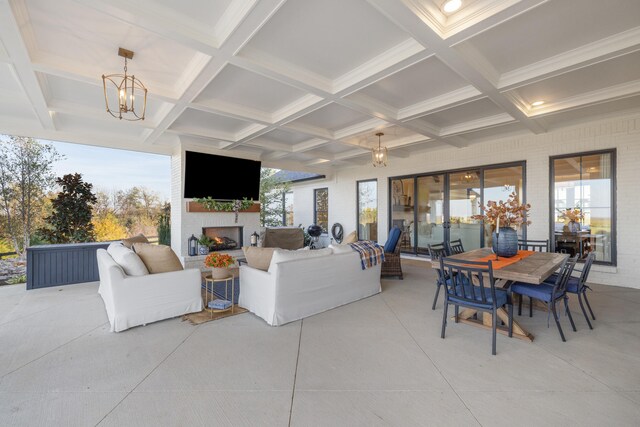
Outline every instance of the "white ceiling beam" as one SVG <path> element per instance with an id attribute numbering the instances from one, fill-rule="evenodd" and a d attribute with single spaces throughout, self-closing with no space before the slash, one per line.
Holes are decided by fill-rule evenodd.
<path id="1" fill-rule="evenodd" d="M 31 65 L 30 54 L 20 29 L 28 18 L 24 4 L 20 2 L 10 2 L 5 0 L 0 2 L 0 37 L 3 41 L 8 54 L 12 61 L 12 69 L 14 76 L 21 86 L 30 103 L 39 122 L 44 129 L 55 130 L 54 121 L 48 109 L 47 100 L 38 78 Z"/>

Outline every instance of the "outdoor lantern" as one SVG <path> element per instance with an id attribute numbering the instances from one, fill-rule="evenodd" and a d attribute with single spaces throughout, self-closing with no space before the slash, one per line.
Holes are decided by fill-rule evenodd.
<path id="1" fill-rule="evenodd" d="M 250 240 L 250 245 L 255 247 L 256 246 L 257 246 L 259 235 L 254 231 L 252 235 L 251 233 Z"/>
<path id="2" fill-rule="evenodd" d="M 188 240 L 188 250 L 189 256 L 196 256 L 197 254 L 197 244 L 198 240 L 192 233 L 192 235 Z"/>

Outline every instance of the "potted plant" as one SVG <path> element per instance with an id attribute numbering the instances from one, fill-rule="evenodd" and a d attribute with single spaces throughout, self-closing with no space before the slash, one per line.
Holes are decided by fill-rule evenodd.
<path id="1" fill-rule="evenodd" d="M 577 208 L 567 208 L 560 214 L 559 219 L 566 220 L 570 221 L 566 225 L 566 230 L 571 233 L 576 233 L 580 230 L 580 226 L 579 221 L 584 218 L 584 214 L 582 213 L 580 208 L 576 207 Z"/>
<path id="2" fill-rule="evenodd" d="M 210 250 L 210 246 L 212 245 L 213 241 L 212 239 L 207 236 L 203 234 L 202 234 L 198 240 L 198 251 L 200 255 L 205 255 L 209 254 Z"/>
<path id="3" fill-rule="evenodd" d="M 230 277 L 229 267 L 236 262 L 235 258 L 227 254 L 222 253 L 218 252 L 211 253 L 205 258 L 204 265 L 211 268 L 212 274 L 211 274 L 213 279 L 222 279 Z"/>
<path id="4" fill-rule="evenodd" d="M 509 257 L 516 256 L 518 249 L 518 238 L 516 228 L 524 224 L 527 225 L 531 223 L 527 219 L 529 210 L 531 206 L 528 204 L 521 204 L 518 200 L 517 192 L 513 192 L 509 196 L 506 201 L 489 201 L 486 206 L 479 206 L 484 214 L 471 216 L 472 218 L 482 220 L 486 223 L 490 224 L 493 232 L 493 242 L 492 246 L 494 251 L 498 256 Z"/>

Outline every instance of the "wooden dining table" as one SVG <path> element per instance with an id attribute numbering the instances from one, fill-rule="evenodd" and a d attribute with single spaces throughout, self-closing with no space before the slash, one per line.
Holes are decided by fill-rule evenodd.
<path id="1" fill-rule="evenodd" d="M 502 287 L 507 288 L 512 282 L 516 281 L 534 284 L 540 284 L 558 269 L 567 258 L 567 254 L 548 252 L 532 252 L 525 257 L 512 264 L 493 270 L 494 279 L 500 279 Z M 465 309 L 459 312 L 459 322 L 487 329 L 492 329 L 492 317 L 490 313 L 483 312 L 480 318 L 478 310 L 473 309 Z M 482 248 L 454 255 L 447 258 L 468 261 L 475 261 L 493 255 L 491 248 Z M 513 337 L 533 342 L 534 336 L 514 320 L 513 325 Z M 508 312 L 503 308 L 499 308 L 497 314 L 499 319 L 508 325 Z M 497 330 L 500 334 L 508 335 L 508 327 L 498 325 Z M 436 259 L 432 264 L 432 268 L 440 269 L 440 262 Z"/>

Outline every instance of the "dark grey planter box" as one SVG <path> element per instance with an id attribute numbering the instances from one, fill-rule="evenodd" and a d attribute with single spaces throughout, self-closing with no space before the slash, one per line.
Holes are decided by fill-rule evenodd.
<path id="1" fill-rule="evenodd" d="M 27 248 L 27 290 L 88 282 L 98 281 L 99 277 L 96 254 L 97 249 L 106 249 L 111 242 L 100 242 L 96 243 L 63 244 L 49 245 L 40 245 Z"/>

